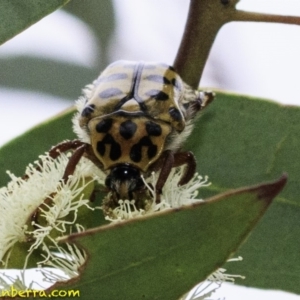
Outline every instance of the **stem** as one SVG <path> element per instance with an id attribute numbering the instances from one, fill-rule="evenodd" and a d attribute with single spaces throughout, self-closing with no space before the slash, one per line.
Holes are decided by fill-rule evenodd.
<path id="1" fill-rule="evenodd" d="M 285 16 L 269 14 L 248 12 L 246 11 L 236 10 L 235 6 L 238 0 L 225 1 L 217 0 L 191 0 L 185 29 L 180 46 L 175 59 L 174 64 L 175 69 L 185 82 L 195 89 L 197 88 L 201 77 L 211 48 L 219 30 L 224 24 L 233 21 L 243 21 L 264 22 L 300 25 L 300 17 L 292 16 Z"/>
<path id="2" fill-rule="evenodd" d="M 179 75 L 182 77 L 185 82 L 194 88 L 198 88 L 199 82 L 212 45 L 220 28 L 229 21 L 232 14 L 231 7 L 234 13 L 234 5 L 223 5 L 221 1 L 213 0 L 191 0 L 185 29 L 177 55 L 175 59 L 174 66 Z"/>
<path id="3" fill-rule="evenodd" d="M 236 10 L 233 21 L 246 21 L 257 22 L 278 23 L 287 24 L 300 25 L 300 17 L 294 16 L 287 16 L 268 14 L 260 13 L 256 13 Z"/>

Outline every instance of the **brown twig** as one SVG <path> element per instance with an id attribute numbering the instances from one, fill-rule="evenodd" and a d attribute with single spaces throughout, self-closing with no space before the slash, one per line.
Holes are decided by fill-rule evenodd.
<path id="1" fill-rule="evenodd" d="M 233 21 L 244 21 L 259 22 L 276 23 L 287 24 L 300 25 L 300 17 L 294 16 L 287 16 L 270 14 L 260 13 L 256 13 L 236 10 Z"/>
<path id="2" fill-rule="evenodd" d="M 239 0 L 191 0 L 185 29 L 177 55 L 174 62 L 174 67 L 181 76 L 183 80 L 194 88 L 197 88 L 201 77 L 211 48 L 219 30 L 226 23 L 234 21 L 263 22 L 300 25 L 300 17 L 294 16 L 285 16 L 261 13 L 256 13 L 238 10 L 235 7 L 238 1 Z"/>

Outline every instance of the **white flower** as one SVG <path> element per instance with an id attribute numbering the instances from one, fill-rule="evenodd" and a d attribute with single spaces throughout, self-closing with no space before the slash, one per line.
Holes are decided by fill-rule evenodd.
<path id="1" fill-rule="evenodd" d="M 84 191 L 88 185 L 93 184 L 95 180 L 102 182 L 104 177 L 102 172 L 95 165 L 83 157 L 76 167 L 75 173 L 68 178 L 67 182 L 62 182 L 61 179 L 64 173 L 66 165 L 69 159 L 69 155 L 62 153 L 59 157 L 53 159 L 47 155 L 40 156 L 40 160 L 28 166 L 26 170 L 24 178 L 19 178 L 8 172 L 11 180 L 7 186 L 0 189 L 0 260 L 5 266 L 8 261 L 11 249 L 16 243 L 21 242 L 26 243 L 30 237 L 32 243 L 28 247 L 28 254 L 24 266 L 25 269 L 27 261 L 32 253 L 38 249 L 45 253 L 39 264 L 50 264 L 49 261 L 54 258 L 53 252 L 59 252 L 67 256 L 67 252 L 58 245 L 55 237 L 69 234 L 75 227 L 77 232 L 82 230 L 76 222 L 78 210 L 84 206 L 90 208 L 89 203 L 90 200 L 85 196 Z M 78 249 L 68 246 L 69 252 L 69 260 L 76 269 L 84 262 L 85 258 L 84 252 L 79 255 Z M 64 270 L 67 275 L 72 276 L 78 275 L 78 272 L 70 269 L 70 264 L 63 265 L 57 257 L 52 261 L 56 261 L 56 266 Z M 38 222 L 31 221 L 32 215 L 39 207 L 38 218 Z"/>
<path id="2" fill-rule="evenodd" d="M 145 201 L 146 204 L 144 209 L 137 209 L 134 200 L 119 200 L 119 206 L 113 209 L 108 209 L 104 206 L 104 212 L 106 215 L 106 219 L 112 222 L 116 222 L 129 219 L 140 216 L 172 208 L 177 208 L 182 206 L 191 204 L 196 202 L 203 201 L 202 199 L 197 199 L 199 188 L 205 187 L 211 185 L 208 182 L 208 176 L 204 177 L 200 176 L 196 173 L 192 179 L 186 184 L 182 186 L 178 186 L 178 183 L 184 172 L 184 166 L 173 168 L 163 188 L 161 196 L 160 203 L 155 203 L 155 190 L 151 187 L 155 187 L 159 174 L 153 172 L 151 177 L 147 178 L 142 178 L 152 197 L 149 197 L 148 201 Z"/>
<path id="3" fill-rule="evenodd" d="M 235 278 L 239 278 L 244 279 L 245 277 L 240 275 L 236 275 L 226 274 L 226 269 L 222 268 L 220 268 L 206 278 L 206 281 L 202 282 L 194 287 L 189 293 L 184 296 L 181 300 L 213 300 L 211 296 L 216 290 L 220 288 L 223 282 L 229 282 L 234 283 L 235 279 Z M 230 259 L 226 262 L 240 261 L 242 260 L 242 256 L 237 258 Z"/>
<path id="4" fill-rule="evenodd" d="M 1 274 L 0 277 L 0 292 L 4 290 L 8 291 L 12 285 L 16 290 L 26 290 L 26 288 L 28 288 L 24 283 L 25 279 L 21 276 L 13 277 L 6 274 Z M 32 286 L 28 287 L 31 288 L 31 287 Z"/>
<path id="5" fill-rule="evenodd" d="M 78 248 L 75 244 L 69 245 L 71 244 L 66 244 L 67 250 L 61 246 L 55 244 L 53 248 L 56 252 L 51 251 L 49 247 L 45 248 L 46 255 L 42 265 L 39 265 L 39 271 L 42 273 L 45 280 L 51 283 L 54 283 L 58 281 L 65 281 L 71 278 L 73 278 L 79 275 L 79 269 L 85 262 L 87 258 L 86 253 L 82 250 Z M 57 270 L 63 271 L 64 276 L 52 271 L 54 269 L 47 269 L 43 267 L 43 265 L 51 267 Z"/>

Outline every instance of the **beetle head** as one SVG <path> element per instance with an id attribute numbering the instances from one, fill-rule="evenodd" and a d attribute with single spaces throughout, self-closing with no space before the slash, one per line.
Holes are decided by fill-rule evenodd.
<path id="1" fill-rule="evenodd" d="M 144 184 L 139 170 L 133 166 L 128 164 L 119 164 L 111 169 L 110 172 L 105 181 L 105 185 L 111 190 L 113 194 L 113 198 L 116 200 L 121 199 L 125 200 L 126 199 L 131 200 L 135 198 L 134 193 L 144 188 Z"/>

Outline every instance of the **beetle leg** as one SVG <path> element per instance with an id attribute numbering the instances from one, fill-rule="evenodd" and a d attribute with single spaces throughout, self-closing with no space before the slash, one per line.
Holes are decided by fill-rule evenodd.
<path id="1" fill-rule="evenodd" d="M 169 150 L 164 152 L 164 156 L 163 161 L 161 165 L 161 171 L 158 178 L 155 189 L 156 191 L 156 203 L 159 203 L 160 201 L 160 194 L 162 193 L 162 189 L 169 175 L 174 164 L 174 153 L 171 151 Z"/>
<path id="2" fill-rule="evenodd" d="M 178 152 L 174 154 L 174 162 L 173 167 L 177 167 L 182 165 L 185 164 L 187 165 L 186 169 L 180 180 L 178 184 L 180 186 L 185 184 L 189 182 L 192 178 L 193 177 L 196 170 L 196 161 L 195 157 L 192 152 L 188 151 L 186 152 Z"/>
<path id="3" fill-rule="evenodd" d="M 69 160 L 66 166 L 65 171 L 62 178 L 63 182 L 66 183 L 68 179 L 69 176 L 73 174 L 78 163 L 81 158 L 85 152 L 87 144 L 83 144 L 77 148 L 72 155 Z"/>
<path id="4" fill-rule="evenodd" d="M 70 158 L 66 166 L 65 171 L 61 180 L 65 183 L 67 182 L 69 176 L 73 174 L 78 163 L 82 156 L 88 151 L 91 146 L 89 144 L 76 140 L 72 140 L 74 141 L 69 141 L 61 143 L 54 147 L 49 151 L 49 156 L 55 159 L 55 158 L 59 156 L 61 152 L 65 152 L 72 149 L 76 149 Z M 45 199 L 37 208 L 33 213 L 31 216 L 31 221 L 35 222 L 33 223 L 38 223 L 38 220 L 41 207 L 46 204 L 50 204 L 52 201 L 52 197 L 56 194 L 54 193 L 53 193 Z M 28 178 L 28 176 L 22 178 Z M 90 158 L 90 155 L 87 157 Z M 39 169 L 41 168 L 36 168 Z"/>
<path id="5" fill-rule="evenodd" d="M 63 182 L 66 183 L 68 179 L 68 177 L 74 173 L 76 166 L 84 153 L 87 144 L 82 143 L 82 145 L 78 147 L 70 158 L 65 169 L 62 179 Z M 31 221 L 38 224 L 38 220 L 41 207 L 46 204 L 46 205 L 51 203 L 52 201 L 52 197 L 50 197 L 55 195 L 55 193 L 53 193 L 45 199 L 36 209 L 31 216 Z M 69 142 L 58 145 L 50 150 L 54 150 L 52 158 L 56 158 L 59 154 L 60 153 L 58 149 L 62 149 L 63 148 L 65 152 L 66 151 L 71 149 L 73 149 L 71 148 L 77 144 L 72 143 L 73 141 Z M 59 147 L 60 145 L 64 146 L 63 147 Z M 37 228 L 36 226 L 33 227 Z"/>
<path id="6" fill-rule="evenodd" d="M 65 152 L 69 150 L 75 149 L 84 144 L 86 144 L 78 140 L 71 140 L 73 141 L 69 141 L 63 142 L 53 147 L 49 150 L 49 156 L 54 159 L 58 157 L 62 152 Z M 30 177 L 29 176 L 25 174 L 22 178 L 22 179 L 26 180 Z M 41 167 L 37 165 L 36 169 L 37 171 L 41 171 Z M 40 164 L 42 164 L 41 162 L 40 160 Z"/>
<path id="7" fill-rule="evenodd" d="M 73 141 L 69 141 L 63 142 L 51 148 L 49 152 L 49 156 L 54 159 L 60 155 L 60 153 L 65 152 L 69 150 L 74 150 L 81 146 L 85 144 L 85 143 L 78 140 L 71 140 Z"/>
<path id="8" fill-rule="evenodd" d="M 169 150 L 165 152 L 159 161 L 153 166 L 153 170 L 157 170 L 160 165 L 161 171 L 157 181 L 155 189 L 156 191 L 156 203 L 160 203 L 160 194 L 162 193 L 162 189 L 173 167 L 178 167 L 185 164 L 187 165 L 186 169 L 180 180 L 178 184 L 180 186 L 185 184 L 189 182 L 192 178 L 196 170 L 196 161 L 194 156 L 192 152 L 186 151 L 188 152 L 179 152 L 175 153 Z"/>
<path id="9" fill-rule="evenodd" d="M 49 155 L 51 158 L 55 158 L 59 156 L 61 152 L 65 152 L 69 150 L 75 150 L 70 159 L 66 167 L 66 170 L 63 179 L 66 180 L 68 176 L 73 174 L 76 166 L 80 159 L 83 155 L 90 160 L 96 165 L 101 168 L 101 165 L 98 158 L 96 157 L 90 144 L 82 142 L 78 140 L 71 140 L 73 141 L 69 141 L 61 143 L 55 146 L 49 151 Z"/>
<path id="10" fill-rule="evenodd" d="M 41 210 L 42 206 L 45 205 L 50 205 L 52 201 L 52 197 L 55 196 L 56 193 L 51 193 L 35 210 L 31 215 L 30 218 L 34 228 L 36 229 L 40 228 L 34 224 L 38 224 L 39 223 L 38 220 Z"/>

